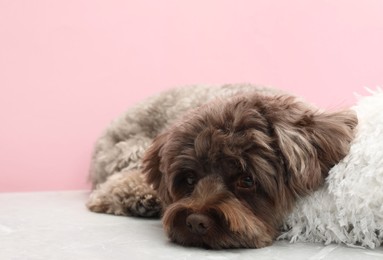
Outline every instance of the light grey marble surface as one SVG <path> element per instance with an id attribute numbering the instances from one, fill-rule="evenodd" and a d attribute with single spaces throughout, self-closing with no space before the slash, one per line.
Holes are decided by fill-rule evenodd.
<path id="1" fill-rule="evenodd" d="M 0 260 L 15 259 L 131 259 L 208 259 L 212 260 L 235 259 L 343 259 L 383 259 L 383 247 L 373 250 L 350 248 L 340 245 L 303 244 L 303 243 L 291 244 L 285 241 L 276 242 L 273 246 L 260 249 L 242 249 L 217 251 L 195 248 L 186 248 L 170 243 L 164 234 L 159 220 L 150 220 L 107 215 L 88 212 L 84 205 L 88 194 L 84 191 L 72 191 L 68 192 L 14 193 L 0 193 Z"/>

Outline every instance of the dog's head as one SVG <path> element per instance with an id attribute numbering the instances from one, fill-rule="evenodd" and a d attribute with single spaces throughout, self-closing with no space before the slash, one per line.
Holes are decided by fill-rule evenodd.
<path id="1" fill-rule="evenodd" d="M 298 197 L 306 195 L 318 188 L 323 182 L 330 168 L 338 162 L 347 154 L 357 120 L 355 114 L 348 110 L 332 113 L 321 112 L 291 96 L 265 96 L 254 94 L 248 96 L 238 96 L 225 101 L 217 100 L 194 111 L 154 140 L 144 159 L 144 171 L 147 175 L 148 182 L 157 190 L 165 208 L 163 218 L 164 227 L 171 240 L 183 245 L 216 248 L 243 247 L 261 247 L 271 244 L 283 219 L 290 210 Z"/>

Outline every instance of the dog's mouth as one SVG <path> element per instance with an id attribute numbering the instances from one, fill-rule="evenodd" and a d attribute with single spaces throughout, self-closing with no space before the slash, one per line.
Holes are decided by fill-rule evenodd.
<path id="1" fill-rule="evenodd" d="M 199 247 L 210 249 L 239 248 L 257 248 L 266 246 L 271 244 L 275 234 L 273 228 L 247 208 L 239 201 L 233 197 L 226 196 L 225 198 L 218 201 L 210 201 L 206 204 L 195 204 L 195 201 L 201 201 L 186 198 L 169 205 L 165 210 L 163 217 L 163 226 L 171 241 L 184 246 Z"/>

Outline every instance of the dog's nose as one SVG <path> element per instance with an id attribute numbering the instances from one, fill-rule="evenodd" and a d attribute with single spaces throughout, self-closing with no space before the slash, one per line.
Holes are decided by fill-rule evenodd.
<path id="1" fill-rule="evenodd" d="M 195 214 L 190 214 L 186 219 L 186 225 L 190 232 L 198 235 L 202 235 L 206 234 L 209 228 L 211 227 L 212 221 L 208 216 L 202 214 L 198 214 L 194 213 Z"/>

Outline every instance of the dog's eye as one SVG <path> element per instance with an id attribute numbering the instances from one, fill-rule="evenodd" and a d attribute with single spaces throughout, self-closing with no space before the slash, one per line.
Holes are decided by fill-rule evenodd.
<path id="1" fill-rule="evenodd" d="M 248 175 L 241 177 L 238 182 L 237 185 L 241 188 L 252 188 L 255 184 L 255 182 L 252 176 Z"/>
<path id="2" fill-rule="evenodd" d="M 194 186 L 196 181 L 196 179 L 193 175 L 189 175 L 186 179 L 186 183 L 190 186 Z"/>

